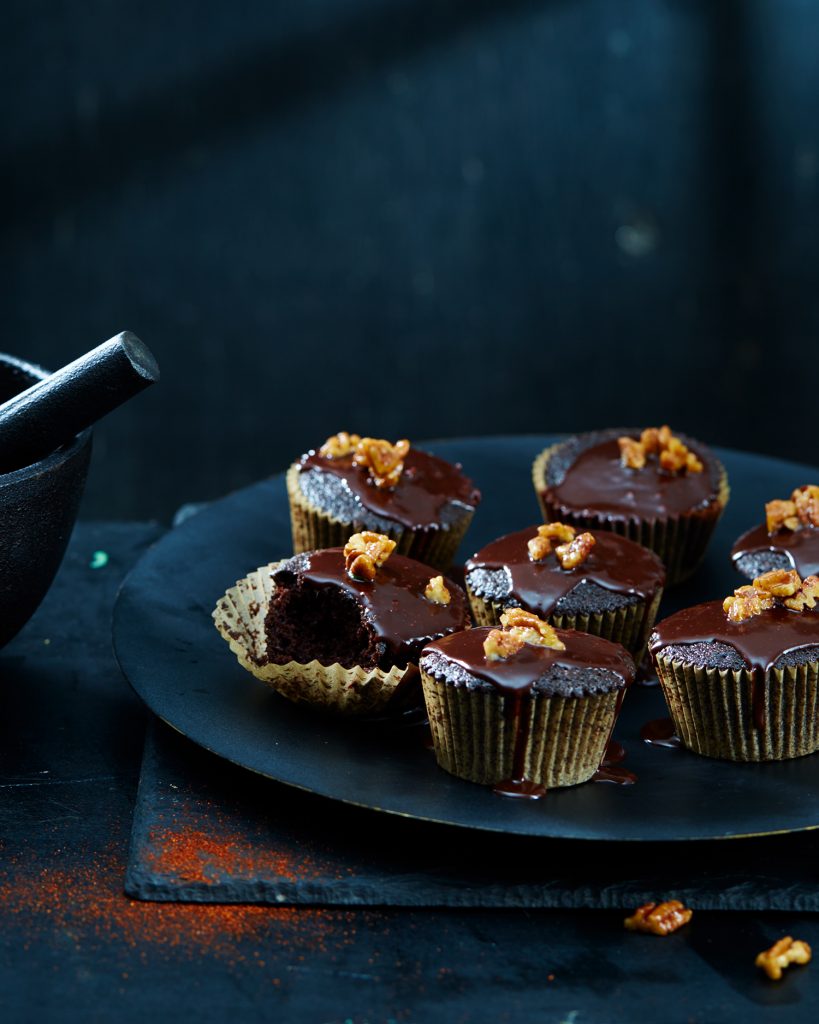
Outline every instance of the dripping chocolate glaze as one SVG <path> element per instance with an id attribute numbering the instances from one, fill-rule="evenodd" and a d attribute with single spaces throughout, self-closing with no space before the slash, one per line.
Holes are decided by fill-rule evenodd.
<path id="1" fill-rule="evenodd" d="M 297 575 L 317 588 L 326 587 L 341 589 L 361 607 L 364 620 L 384 644 L 391 664 L 403 665 L 409 660 L 416 661 L 420 649 L 426 642 L 453 631 L 467 628 L 469 623 L 466 594 L 450 580 L 446 581 L 451 597 L 449 605 L 436 604 L 424 598 L 424 591 L 434 570 L 412 559 L 394 554 L 379 568 L 373 583 L 353 579 L 347 572 L 342 548 L 332 548 L 298 555 L 280 564 L 273 574 L 274 582 L 285 582 L 289 576 Z"/>
<path id="2" fill-rule="evenodd" d="M 791 567 L 795 568 L 802 578 L 811 575 L 819 575 L 819 528 L 807 526 L 795 531 L 783 530 L 770 534 L 764 522 L 742 535 L 733 546 L 731 556 L 734 566 L 746 556 L 770 552 L 782 555 Z"/>
<path id="3" fill-rule="evenodd" d="M 352 455 L 330 459 L 313 450 L 300 458 L 300 472 L 315 470 L 341 478 L 357 501 L 366 509 L 378 516 L 409 528 L 439 527 L 445 509 L 453 503 L 473 510 L 480 501 L 480 493 L 463 473 L 460 466 L 411 447 L 404 461 L 404 468 L 396 488 L 379 488 L 368 481 L 368 469 L 353 465 Z"/>
<path id="4" fill-rule="evenodd" d="M 602 531 L 594 532 L 595 546 L 582 564 L 571 570 L 562 569 L 553 551 L 537 563 L 529 558 L 527 542 L 538 533 L 535 527 L 507 535 L 489 544 L 466 562 L 466 573 L 478 569 L 494 570 L 505 569 L 510 583 L 509 596 L 525 608 L 543 616 L 551 614 L 558 602 L 582 582 L 591 582 L 616 593 L 635 596 L 648 603 L 665 581 L 665 570 L 659 557 L 649 550 L 618 535 Z"/>
<path id="5" fill-rule="evenodd" d="M 587 515 L 602 515 L 608 519 L 626 520 L 630 518 L 656 520 L 707 507 L 716 499 L 719 470 L 717 461 L 707 447 L 677 434 L 703 462 L 703 472 L 672 474 L 662 471 L 656 458 L 651 455 L 643 469 L 637 470 L 622 466 L 617 436 L 629 436 L 639 440 L 640 430 L 629 429 L 624 431 L 605 431 L 598 434 L 604 440 L 586 445 L 584 435 L 580 437 L 579 451 L 566 468 L 561 478 L 555 479 L 549 473 L 549 485 L 543 493 L 546 500 L 574 514 Z"/>
<path id="6" fill-rule="evenodd" d="M 649 641 L 649 650 L 655 658 L 666 648 L 689 647 L 706 644 L 722 644 L 731 647 L 750 671 L 762 675 L 793 653 L 804 649 L 819 647 L 819 611 L 794 612 L 778 605 L 742 622 L 736 623 L 728 620 L 721 601 L 713 601 L 682 610 L 658 623 Z M 707 653 L 698 649 L 690 663 L 707 667 L 721 667 L 708 664 Z"/>
<path id="7" fill-rule="evenodd" d="M 512 777 L 498 782 L 493 790 L 502 796 L 537 799 L 546 794 L 546 788 L 523 777 L 530 725 L 529 716 L 525 708 L 526 698 L 534 691 L 550 696 L 577 697 L 589 694 L 617 691 L 618 712 L 626 689 L 633 681 L 635 673 L 634 663 L 623 647 L 604 639 L 572 630 L 555 630 L 566 647 L 562 650 L 526 644 L 507 659 L 487 660 L 482 644 L 491 631 L 490 627 L 481 627 L 446 637 L 427 646 L 422 657 L 426 670 L 436 674 L 435 657 L 459 666 L 470 676 L 490 684 L 510 699 L 507 712 L 510 732 L 515 738 Z M 600 781 L 629 773 L 612 770 L 598 773 Z M 573 676 L 555 678 L 555 668 L 576 670 Z"/>

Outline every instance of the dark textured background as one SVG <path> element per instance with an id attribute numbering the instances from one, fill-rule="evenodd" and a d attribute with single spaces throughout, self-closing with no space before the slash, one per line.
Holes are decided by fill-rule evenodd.
<path id="1" fill-rule="evenodd" d="M 122 328 L 133 329 L 153 347 L 163 368 L 163 383 L 100 428 L 84 514 L 166 518 L 181 501 L 210 498 L 283 467 L 290 457 L 339 428 L 411 438 L 487 432 L 572 430 L 619 421 L 664 421 L 718 443 L 816 461 L 809 406 L 818 363 L 817 180 L 819 173 L 819 7 L 810 0 L 493 0 L 309 0 L 263 3 L 12 0 L 0 12 L 0 76 L 6 101 L 0 147 L 3 348 L 56 367 Z M 781 396 L 765 398 L 778 371 Z"/>

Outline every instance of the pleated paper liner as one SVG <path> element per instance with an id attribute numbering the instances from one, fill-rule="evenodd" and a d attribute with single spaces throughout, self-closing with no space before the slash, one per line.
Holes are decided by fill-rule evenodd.
<path id="1" fill-rule="evenodd" d="M 730 496 L 728 478 L 723 466 L 719 463 L 720 477 L 716 497 L 706 508 L 663 519 L 649 520 L 639 519 L 611 520 L 604 514 L 583 516 L 570 511 L 545 497 L 547 468 L 550 459 L 561 443 L 546 449 L 537 456 L 532 467 L 533 483 L 545 522 L 560 521 L 581 530 L 605 529 L 621 535 L 654 551 L 665 563 L 667 575 L 666 587 L 677 584 L 690 577 L 703 559 L 709 540 Z"/>
<path id="2" fill-rule="evenodd" d="M 757 682 L 748 670 L 706 669 L 659 656 L 655 659 L 659 680 L 678 734 L 687 748 L 699 754 L 732 761 L 754 761 L 783 760 L 809 755 L 819 750 L 819 663 L 814 662 L 801 666 L 770 670 Z M 760 711 L 758 728 L 755 718 L 755 702 Z"/>
<path id="3" fill-rule="evenodd" d="M 547 788 L 575 785 L 587 781 L 600 766 L 616 716 L 617 692 L 569 698 L 534 693 L 522 702 L 521 715 L 528 719 L 528 726 L 513 717 L 513 699 L 496 692 L 457 687 L 437 679 L 421 670 L 421 677 L 437 763 L 456 777 L 490 786 L 513 776 L 518 729 L 528 728 L 523 777 L 526 781 L 542 784 Z"/>
<path id="4" fill-rule="evenodd" d="M 653 598 L 649 606 L 643 601 L 613 610 L 596 613 L 570 615 L 554 613 L 544 618 L 556 628 L 575 630 L 591 634 L 619 643 L 627 649 L 637 663 L 643 656 L 651 630 L 655 621 L 662 596 L 661 588 Z M 473 616 L 477 626 L 500 626 L 502 614 L 511 606 L 489 599 L 483 598 L 473 592 L 469 586 L 467 578 L 465 589 L 468 595 Z"/>
<path id="5" fill-rule="evenodd" d="M 325 666 L 318 662 L 275 664 L 267 663 L 264 621 L 275 586 L 271 574 L 281 562 L 261 567 L 242 579 L 221 598 L 212 614 L 216 627 L 244 668 L 288 700 L 346 716 L 374 715 L 386 712 L 402 681 L 416 675 L 417 667 L 382 669 L 344 668 L 339 665 Z"/>
<path id="6" fill-rule="evenodd" d="M 289 500 L 294 554 L 331 547 L 343 547 L 353 533 L 369 529 L 365 524 L 359 521 L 350 522 L 337 519 L 310 503 L 304 495 L 298 483 L 299 465 L 294 463 L 287 472 L 286 481 Z M 472 513 L 465 511 L 462 519 L 448 528 L 410 530 L 397 525 L 383 532 L 397 543 L 395 551 L 444 572 L 450 568 L 457 550 L 471 522 Z"/>

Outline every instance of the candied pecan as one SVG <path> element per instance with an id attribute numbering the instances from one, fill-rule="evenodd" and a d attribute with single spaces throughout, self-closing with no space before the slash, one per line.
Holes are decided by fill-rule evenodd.
<path id="1" fill-rule="evenodd" d="M 350 536 L 343 550 L 344 555 L 346 559 L 355 554 L 367 554 L 373 561 L 377 567 L 381 567 L 393 552 L 396 546 L 396 542 L 386 535 L 369 531 L 365 531 Z"/>
<path id="2" fill-rule="evenodd" d="M 807 576 L 801 583 L 800 589 L 791 597 L 786 598 L 782 603 L 791 610 L 802 612 L 807 608 L 814 608 L 819 598 L 819 577 L 815 576 Z"/>
<path id="3" fill-rule="evenodd" d="M 618 443 L 620 450 L 621 463 L 625 468 L 640 469 L 644 468 L 646 460 L 646 451 L 641 443 L 627 436 L 618 437 Z"/>
<path id="4" fill-rule="evenodd" d="M 483 642 L 484 653 L 488 661 L 502 660 L 509 657 L 520 649 L 524 644 L 524 640 L 510 632 L 492 629 Z"/>
<path id="5" fill-rule="evenodd" d="M 375 578 L 377 571 L 376 565 L 372 557 L 365 553 L 359 552 L 348 555 L 346 561 L 346 570 L 351 577 L 367 582 L 372 582 Z"/>
<path id="6" fill-rule="evenodd" d="M 653 454 L 658 452 L 668 446 L 669 442 L 673 436 L 668 425 L 664 425 L 659 428 L 647 428 L 641 432 L 640 441 L 647 454 Z"/>
<path id="7" fill-rule="evenodd" d="M 805 485 L 793 491 L 791 499 L 794 504 L 797 516 L 802 524 L 809 526 L 819 526 L 819 486 L 813 485 Z"/>
<path id="8" fill-rule="evenodd" d="M 451 600 L 451 596 L 450 592 L 445 585 L 443 575 L 438 575 L 430 579 L 424 591 L 424 595 L 427 600 L 433 603 L 441 605 L 448 605 Z"/>
<path id="9" fill-rule="evenodd" d="M 689 449 L 686 459 L 686 472 L 695 473 L 703 472 L 704 466 L 700 459 L 691 451 Z"/>
<path id="10" fill-rule="evenodd" d="M 731 622 L 741 622 L 753 617 L 774 606 L 774 598 L 772 594 L 757 589 L 753 586 L 747 585 L 735 590 L 733 595 L 725 598 L 723 608 Z"/>
<path id="11" fill-rule="evenodd" d="M 397 441 L 393 446 L 388 440 L 365 437 L 359 440 L 353 459 L 355 465 L 368 469 L 371 480 L 378 488 L 392 488 L 397 485 L 404 467 L 404 460 L 409 451 L 410 443 L 405 439 Z"/>
<path id="12" fill-rule="evenodd" d="M 514 635 L 524 642 L 538 646 L 544 646 L 559 650 L 565 650 L 565 645 L 559 639 L 553 627 L 533 613 L 520 608 L 509 608 L 501 615 L 501 625 L 505 631 Z"/>
<path id="13" fill-rule="evenodd" d="M 345 432 L 339 432 L 326 440 L 319 450 L 319 454 L 327 458 L 338 458 L 348 455 L 354 451 L 361 439 L 359 435 Z"/>
<path id="14" fill-rule="evenodd" d="M 588 532 L 584 532 L 568 543 L 559 546 L 554 550 L 562 568 L 567 569 L 572 569 L 584 562 L 590 553 L 596 542 L 594 536 Z"/>
<path id="15" fill-rule="evenodd" d="M 686 445 L 673 435 L 669 440 L 667 446 L 660 451 L 659 460 L 661 468 L 671 473 L 676 473 L 688 468 L 688 458 L 691 453 Z M 701 471 L 703 465 L 696 460 L 700 468 L 692 471 L 696 472 Z"/>
<path id="16" fill-rule="evenodd" d="M 811 947 L 805 942 L 801 940 L 795 940 L 790 936 L 785 936 L 768 949 L 758 954 L 755 960 L 755 965 L 763 969 L 771 980 L 780 980 L 783 974 L 783 970 L 793 963 L 805 965 L 810 962 L 812 955 Z"/>
<path id="17" fill-rule="evenodd" d="M 527 548 L 530 560 L 535 561 L 539 561 L 545 558 L 551 552 L 551 542 L 545 537 L 538 534 L 527 542 Z"/>
<path id="18" fill-rule="evenodd" d="M 765 507 L 767 532 L 772 534 L 783 528 L 792 531 L 799 528 L 800 523 L 795 502 L 777 499 L 766 503 Z"/>
<path id="19" fill-rule="evenodd" d="M 790 597 L 798 592 L 802 584 L 802 580 L 796 570 L 775 569 L 761 575 L 753 580 L 753 587 L 770 595 L 781 598 Z"/>
<path id="20" fill-rule="evenodd" d="M 675 931 L 690 921 L 693 913 L 690 909 L 685 907 L 680 901 L 671 900 L 659 903 L 653 902 L 647 903 L 639 907 L 631 917 L 627 917 L 624 921 L 625 927 L 630 930 L 640 931 L 664 936 Z"/>
<path id="21" fill-rule="evenodd" d="M 538 527 L 538 535 L 549 540 L 557 540 L 564 543 L 573 540 L 577 532 L 572 526 L 558 522 L 549 522 Z"/>

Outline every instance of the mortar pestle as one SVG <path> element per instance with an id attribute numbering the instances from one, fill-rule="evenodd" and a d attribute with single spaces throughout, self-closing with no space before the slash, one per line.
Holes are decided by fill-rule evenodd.
<path id="1" fill-rule="evenodd" d="M 91 424 L 159 378 L 159 370 L 150 352 L 135 336 L 125 331 L 54 374 L 18 358 L 0 353 L 0 586 L 0 647 L 4 646 L 31 617 L 48 590 L 62 560 L 72 530 L 85 483 L 91 452 Z"/>

